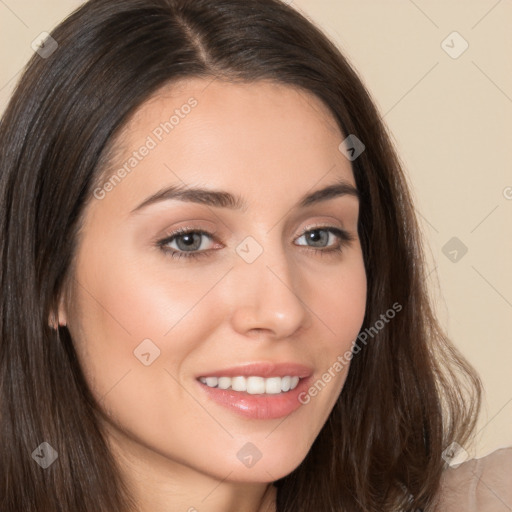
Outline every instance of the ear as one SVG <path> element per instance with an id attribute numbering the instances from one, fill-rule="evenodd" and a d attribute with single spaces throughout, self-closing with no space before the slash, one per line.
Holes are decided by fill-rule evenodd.
<path id="1" fill-rule="evenodd" d="M 55 316 L 55 312 L 51 311 L 49 315 L 48 322 L 49 327 L 55 330 L 57 330 L 59 326 L 67 326 L 67 314 L 65 305 L 64 294 L 62 294 L 59 300 L 59 304 L 58 309 L 57 316 Z"/>

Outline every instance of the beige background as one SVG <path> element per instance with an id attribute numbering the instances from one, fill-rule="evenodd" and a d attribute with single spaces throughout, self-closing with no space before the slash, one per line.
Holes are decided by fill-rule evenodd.
<path id="1" fill-rule="evenodd" d="M 476 447 L 466 447 L 471 456 L 481 457 L 501 447 L 512 446 L 512 265 L 512 29 L 512 3 L 508 0 L 391 0 L 293 0 L 292 4 L 316 22 L 334 39 L 354 65 L 370 91 L 392 133 L 407 172 L 422 222 L 429 257 L 430 283 L 442 322 L 450 336 L 480 373 L 486 389 L 484 408 L 480 419 Z M 43 31 L 49 32 L 62 18 L 83 2 L 74 0 L 0 0 L 0 112 L 4 109 L 22 68 L 32 53 L 31 42 Z M 463 48 L 463 40 L 451 35 L 456 30 L 469 45 L 466 51 L 456 58 L 450 57 L 443 47 L 453 54 Z M 454 246 L 444 246 L 454 236 L 469 249 L 464 255 Z"/>

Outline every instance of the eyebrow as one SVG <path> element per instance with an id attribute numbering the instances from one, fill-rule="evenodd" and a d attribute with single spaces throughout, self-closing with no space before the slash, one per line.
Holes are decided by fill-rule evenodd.
<path id="1" fill-rule="evenodd" d="M 247 204 L 242 197 L 223 190 L 215 190 L 178 184 L 170 186 L 160 190 L 147 198 L 130 212 L 131 215 L 153 204 L 169 200 L 177 200 L 197 203 L 213 207 L 226 208 L 233 210 L 246 210 Z M 359 191 L 351 184 L 343 180 L 337 182 L 315 191 L 307 194 L 300 199 L 297 205 L 300 209 L 306 207 L 338 197 L 349 196 L 360 199 Z"/>

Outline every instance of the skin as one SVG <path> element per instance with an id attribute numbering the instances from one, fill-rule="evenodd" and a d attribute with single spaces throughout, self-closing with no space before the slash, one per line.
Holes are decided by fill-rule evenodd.
<path id="1" fill-rule="evenodd" d="M 215 512 L 274 510 L 275 487 L 270 483 L 292 472 L 303 460 L 328 417 L 347 377 L 347 365 L 316 396 L 284 419 L 265 420 L 247 419 L 209 400 L 195 380 L 199 373 L 251 362 L 292 361 L 312 366 L 316 380 L 352 345 L 362 325 L 366 301 L 366 278 L 357 230 L 359 202 L 349 194 L 301 209 L 296 206 L 301 196 L 342 179 L 355 186 L 351 164 L 337 148 L 344 138 L 327 108 L 315 96 L 288 86 L 265 81 L 240 84 L 194 78 L 163 88 L 138 110 L 119 135 L 109 177 L 143 144 L 154 129 L 193 96 L 199 103 L 128 175 L 101 199 L 92 198 L 85 211 L 71 283 L 60 304 L 58 321 L 69 328 L 83 372 L 104 414 L 103 428 L 142 512 L 208 511 Z M 239 211 L 176 200 L 158 202 L 131 215 L 131 210 L 163 187 L 178 183 L 225 190 L 243 197 L 248 208 Z M 199 250 L 211 253 L 197 260 L 175 259 L 155 245 L 180 226 L 210 231 L 214 238 L 203 237 Z M 323 231 L 326 246 L 309 244 L 303 233 L 317 226 L 345 228 L 355 239 L 345 244 L 340 252 L 316 252 L 340 246 L 340 239 Z M 254 237 L 264 252 L 250 265 L 234 250 L 247 236 Z M 161 352 L 149 366 L 143 365 L 133 352 L 148 337 Z M 249 469 L 235 455 L 249 441 L 262 453 L 262 458 Z M 171 250 L 183 250 L 183 239 L 168 244 Z"/>

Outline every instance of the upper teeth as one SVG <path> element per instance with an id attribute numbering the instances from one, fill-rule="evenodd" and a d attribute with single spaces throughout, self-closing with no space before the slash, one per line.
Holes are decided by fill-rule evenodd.
<path id="1" fill-rule="evenodd" d="M 212 388 L 217 387 L 221 389 L 231 389 L 235 391 L 242 391 L 251 394 L 276 394 L 295 389 L 299 381 L 299 377 L 295 376 L 274 377 L 266 378 L 255 376 L 239 376 L 235 377 L 202 377 L 198 380 Z"/>

